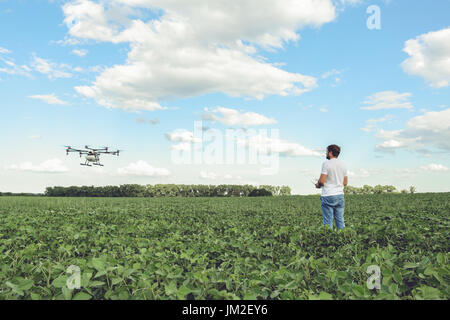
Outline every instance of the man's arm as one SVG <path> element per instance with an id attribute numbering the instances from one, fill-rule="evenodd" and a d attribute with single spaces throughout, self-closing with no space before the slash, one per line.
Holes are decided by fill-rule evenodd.
<path id="1" fill-rule="evenodd" d="M 343 183 L 344 187 L 348 185 L 348 176 L 345 176 L 344 178 L 344 182 Z"/>
<path id="2" fill-rule="evenodd" d="M 323 187 L 326 181 L 327 177 L 327 162 L 324 162 L 322 165 L 321 171 L 321 175 L 318 181 L 315 186 L 319 189 L 319 188 Z"/>
<path id="3" fill-rule="evenodd" d="M 327 175 L 322 173 L 316 185 L 316 188 L 320 188 L 323 187 L 326 182 L 327 176 Z"/>

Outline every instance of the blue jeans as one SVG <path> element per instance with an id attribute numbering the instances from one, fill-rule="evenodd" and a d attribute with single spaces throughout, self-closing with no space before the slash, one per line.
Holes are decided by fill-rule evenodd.
<path id="1" fill-rule="evenodd" d="M 336 195 L 334 196 L 329 196 L 321 197 L 321 205 L 323 217 L 323 225 L 329 225 L 332 230 L 333 228 L 333 216 L 334 218 L 337 229 L 342 229 L 345 227 L 344 218 L 344 212 L 345 204 L 344 195 Z"/>

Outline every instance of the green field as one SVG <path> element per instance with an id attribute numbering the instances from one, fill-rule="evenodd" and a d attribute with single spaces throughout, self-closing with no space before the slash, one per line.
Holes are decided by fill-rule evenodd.
<path id="1" fill-rule="evenodd" d="M 322 226 L 319 196 L 300 196 L 253 198 L 78 198 L 0 197 L 0 299 L 329 299 L 449 299 L 449 229 L 450 193 L 428 194 L 346 195 L 345 227 L 344 231 L 332 231 Z M 381 268 L 381 289 L 368 289 L 366 283 L 370 275 L 366 271 L 371 264 Z M 66 271 L 73 264 L 81 270 L 81 289 L 67 289 L 66 280 L 72 275 Z"/>

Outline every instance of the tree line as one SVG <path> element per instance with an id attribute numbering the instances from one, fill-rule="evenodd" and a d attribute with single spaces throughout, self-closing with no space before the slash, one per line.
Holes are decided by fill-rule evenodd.
<path id="1" fill-rule="evenodd" d="M 416 188 L 414 186 L 410 186 L 409 190 L 405 189 L 398 191 L 395 186 L 389 185 L 381 186 L 383 185 L 377 185 L 373 187 L 368 185 L 364 185 L 363 187 L 359 187 L 347 186 L 344 189 L 344 193 L 347 194 L 373 194 L 394 193 L 414 193 L 416 192 Z"/>
<path id="2" fill-rule="evenodd" d="M 0 192 L 0 196 L 37 196 L 42 196 L 45 194 L 39 193 L 20 193 L 4 192 Z"/>
<path id="3" fill-rule="evenodd" d="M 291 195 L 291 188 L 288 186 L 280 186 L 262 185 L 258 187 L 250 185 L 194 185 L 172 184 L 142 185 L 134 184 L 127 184 L 118 186 L 101 186 L 97 187 L 93 186 L 47 187 L 44 194 L 0 192 L 0 196 L 36 196 L 65 197 L 237 197 L 270 196 L 284 196 Z M 412 185 L 409 190 L 405 189 L 400 191 L 391 185 L 379 185 L 373 186 L 365 185 L 361 187 L 346 186 L 344 189 L 344 194 L 373 194 L 396 193 L 416 193 L 416 188 Z"/>
<path id="4" fill-rule="evenodd" d="M 118 186 L 78 186 L 62 187 L 58 186 L 46 188 L 45 195 L 52 197 L 224 197 L 269 196 L 284 196 L 291 195 L 291 188 L 288 186 L 278 186 L 262 185 L 258 187 L 250 185 L 194 185 L 172 184 L 141 185 L 135 184 L 126 184 Z"/>

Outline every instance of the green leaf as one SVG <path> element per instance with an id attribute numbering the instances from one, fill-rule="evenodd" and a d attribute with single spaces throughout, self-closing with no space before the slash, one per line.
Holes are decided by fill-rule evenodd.
<path id="1" fill-rule="evenodd" d="M 417 268 L 418 266 L 418 264 L 417 263 L 413 263 L 409 262 L 405 264 L 404 263 L 404 268 L 408 269 Z"/>
<path id="2" fill-rule="evenodd" d="M 66 301 L 67 300 L 71 300 L 72 296 L 72 294 L 73 290 L 66 288 L 68 287 L 63 287 L 62 290 L 63 295 Z"/>
<path id="3" fill-rule="evenodd" d="M 124 290 L 120 292 L 119 295 L 119 299 L 124 300 L 125 300 L 129 299 L 129 293 L 125 290 Z"/>
<path id="4" fill-rule="evenodd" d="M 257 300 L 257 294 L 253 293 L 246 293 L 243 298 L 243 300 Z"/>
<path id="5" fill-rule="evenodd" d="M 61 288 L 66 287 L 66 285 L 68 277 L 66 276 L 61 276 L 52 281 L 52 285 L 56 288 Z"/>
<path id="6" fill-rule="evenodd" d="M 30 296 L 31 294 L 31 299 L 34 300 L 41 300 L 41 296 L 40 295 L 35 293 L 31 293 Z"/>
<path id="7" fill-rule="evenodd" d="M 99 281 L 90 281 L 89 283 L 89 287 L 97 287 L 105 285 L 105 282 Z"/>
<path id="8" fill-rule="evenodd" d="M 5 284 L 12 289 L 12 291 L 20 296 L 23 296 L 24 294 L 24 292 L 17 286 L 19 285 L 16 285 L 8 281 L 6 281 Z"/>
<path id="9" fill-rule="evenodd" d="M 365 294 L 364 289 L 363 287 L 359 286 L 355 286 L 351 288 L 353 289 L 352 290 L 355 295 L 355 296 L 360 297 L 364 297 Z"/>
<path id="10" fill-rule="evenodd" d="M 430 276 L 434 274 L 435 273 L 434 269 L 430 266 L 427 266 L 424 272 L 424 274 Z"/>
<path id="11" fill-rule="evenodd" d="M 438 289 L 424 285 L 416 289 L 419 291 L 420 291 L 421 295 L 424 299 L 427 299 L 436 300 L 441 298 L 441 293 Z"/>
<path id="12" fill-rule="evenodd" d="M 398 285 L 394 283 L 392 283 L 389 287 L 389 292 L 393 294 L 396 294 L 398 289 Z"/>
<path id="13" fill-rule="evenodd" d="M 277 290 L 273 291 L 270 295 L 270 298 L 274 299 L 275 298 L 278 296 L 279 296 L 280 292 Z"/>
<path id="14" fill-rule="evenodd" d="M 26 279 L 19 282 L 18 287 L 20 290 L 26 291 L 30 289 L 34 285 L 34 281 L 30 279 Z"/>
<path id="15" fill-rule="evenodd" d="M 177 292 L 177 288 L 176 281 L 171 281 L 170 283 L 165 285 L 165 291 L 166 295 L 170 296 L 171 295 L 175 294 Z"/>
<path id="16" fill-rule="evenodd" d="M 179 298 L 184 299 L 186 296 L 187 295 L 191 292 L 191 289 L 187 288 L 186 286 L 182 285 L 182 287 L 181 285 L 179 289 L 178 287 L 177 295 Z"/>
<path id="17" fill-rule="evenodd" d="M 294 280 L 292 281 L 287 284 L 286 284 L 284 288 L 287 289 L 296 289 L 298 286 L 296 281 Z"/>
<path id="18" fill-rule="evenodd" d="M 396 272 L 393 274 L 393 278 L 396 282 L 400 284 L 403 283 L 403 280 L 400 272 L 396 271 L 398 272 Z"/>
<path id="19" fill-rule="evenodd" d="M 443 264 L 445 263 L 445 259 L 443 254 L 442 253 L 438 253 L 436 257 L 437 261 L 439 264 Z"/>
<path id="20" fill-rule="evenodd" d="M 94 279 L 102 276 L 107 274 L 108 273 L 104 270 L 102 271 L 97 272 L 95 276 L 92 278 Z"/>
<path id="21" fill-rule="evenodd" d="M 123 277 L 126 278 L 128 278 L 131 274 L 135 272 L 135 270 L 133 269 L 128 269 L 123 273 Z"/>
<path id="22" fill-rule="evenodd" d="M 99 271 L 103 271 L 105 268 L 105 263 L 102 259 L 98 258 L 93 258 L 92 260 L 92 264 L 96 270 L 97 269 Z"/>
<path id="23" fill-rule="evenodd" d="M 90 300 L 92 298 L 91 295 L 88 294 L 84 292 L 78 292 L 73 298 L 73 300 Z"/>
<path id="24" fill-rule="evenodd" d="M 319 299 L 322 300 L 332 300 L 333 298 L 334 297 L 330 294 L 326 292 L 321 292 L 319 295 Z"/>

